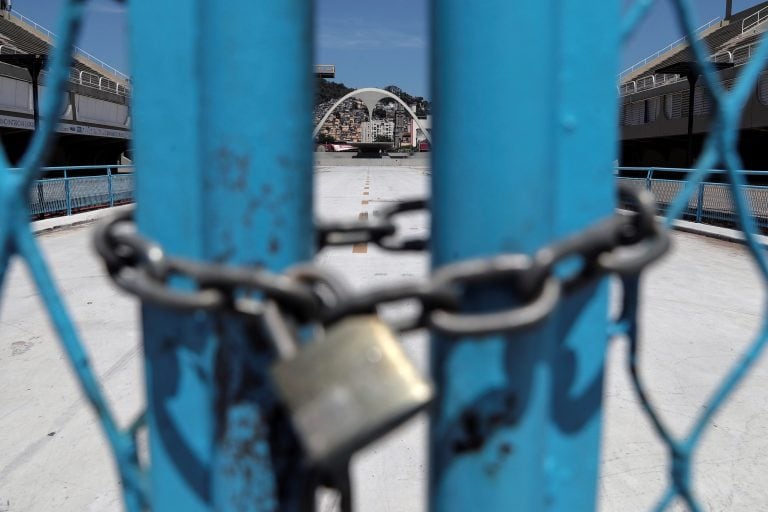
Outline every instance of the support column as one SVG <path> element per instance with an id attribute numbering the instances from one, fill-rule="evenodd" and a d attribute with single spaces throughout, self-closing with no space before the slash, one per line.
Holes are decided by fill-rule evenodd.
<path id="1" fill-rule="evenodd" d="M 151 0 L 135 0 L 130 7 L 133 83 L 133 118 L 138 222 L 142 233 L 160 242 L 169 254 L 236 265 L 262 265 L 275 271 L 312 257 L 312 180 L 311 115 L 313 86 L 311 0 L 240 0 L 155 2 Z M 151 503 L 153 510 L 230 511 L 297 510 L 303 476 L 299 468 L 298 447 L 276 405 L 267 371 L 273 351 L 239 319 L 219 315 L 179 314 L 145 304 L 142 310 L 145 349 L 151 474 Z"/>
<path id="2" fill-rule="evenodd" d="M 28 70 L 31 76 L 31 81 L 33 100 L 33 119 L 35 132 L 38 130 L 39 124 L 39 75 L 43 67 L 42 58 L 34 58 L 40 56 L 33 56 L 28 66 Z"/>
<path id="3" fill-rule="evenodd" d="M 696 84 L 699 76 L 698 69 L 697 69 L 687 73 L 687 79 L 689 84 L 688 107 L 687 139 L 686 160 L 687 167 L 692 168 L 695 158 L 693 154 L 693 132 L 694 118 L 695 94 Z"/>
<path id="4" fill-rule="evenodd" d="M 533 2 L 441 0 L 433 3 L 433 97 L 434 101 L 433 206 L 433 265 L 437 267 L 455 261 L 512 252 L 532 253 L 553 240 L 575 233 L 600 218 L 613 214 L 614 202 L 613 164 L 617 151 L 617 104 L 615 87 L 619 46 L 619 3 L 615 0 L 548 0 Z M 493 338 L 452 340 L 435 338 L 432 344 L 433 375 L 440 393 L 433 415 L 430 433 L 430 509 L 436 511 L 497 510 L 587 511 L 595 509 L 600 438 L 602 381 L 607 319 L 607 282 L 601 282 L 563 300 L 549 321 L 535 329 Z M 475 290 L 465 305 L 466 310 L 484 311 L 509 307 L 516 299 L 500 289 Z"/>

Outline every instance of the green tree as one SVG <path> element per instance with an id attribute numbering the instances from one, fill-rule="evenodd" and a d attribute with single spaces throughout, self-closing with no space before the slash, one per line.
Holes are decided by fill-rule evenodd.
<path id="1" fill-rule="evenodd" d="M 392 138 L 388 136 L 380 134 L 381 135 L 377 135 L 375 139 L 375 142 L 392 142 Z"/>
<path id="2" fill-rule="evenodd" d="M 332 82 L 325 79 L 318 79 L 315 94 L 315 105 L 337 99 L 354 90 L 341 83 Z"/>

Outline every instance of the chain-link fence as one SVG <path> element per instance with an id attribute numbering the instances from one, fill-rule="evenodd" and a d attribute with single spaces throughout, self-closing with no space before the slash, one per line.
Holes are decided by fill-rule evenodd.
<path id="1" fill-rule="evenodd" d="M 759 271 L 763 284 L 768 283 L 768 267 L 763 249 L 756 239 L 757 225 L 765 226 L 765 193 L 747 185 L 737 147 L 741 111 L 749 96 L 755 92 L 758 77 L 764 68 L 768 54 L 768 39 L 763 37 L 751 60 L 741 71 L 733 88 L 729 90 L 724 87 L 709 59 L 708 50 L 702 41 L 692 36 L 695 30 L 695 13 L 692 2 L 685 0 L 671 1 L 683 31 L 690 36 L 692 54 L 712 99 L 712 118 L 710 130 L 696 163 L 696 168 L 684 183 L 651 180 L 650 186 L 657 195 L 669 225 L 677 218 L 691 216 L 734 225 L 743 231 L 747 245 Z M 639 343 L 637 317 L 639 278 L 624 279 L 625 299 L 623 319 L 627 321 L 626 333 L 631 341 L 628 366 L 634 387 L 660 439 L 668 449 L 668 486 L 658 504 L 658 509 L 665 509 L 679 498 L 692 510 L 703 510 L 692 484 L 693 459 L 703 434 L 708 431 L 712 420 L 753 365 L 765 346 L 768 334 L 765 324 L 752 343 L 711 394 L 685 435 L 674 435 L 649 397 L 648 389 L 654 385 L 643 380 L 639 364 Z M 636 2 L 628 12 L 623 27 L 625 37 L 632 33 L 654 2 Z M 706 183 L 715 168 L 724 168 L 723 183 Z"/>
<path id="2" fill-rule="evenodd" d="M 106 180 L 92 177 L 38 180 L 46 148 L 51 143 L 57 113 L 61 111 L 61 93 L 67 80 L 71 53 L 79 29 L 85 1 L 69 0 L 64 2 L 60 32 L 48 75 L 48 92 L 43 107 L 41 123 L 21 164 L 21 171 L 9 172 L 10 167 L 4 151 L 0 151 L 0 281 L 4 278 L 11 257 L 18 257 L 27 264 L 86 397 L 97 413 L 116 461 L 128 510 L 141 510 L 155 505 L 153 498 L 168 485 L 176 485 L 181 478 L 188 478 L 192 483 L 184 483 L 197 493 L 197 500 L 211 506 L 217 497 L 210 479 L 221 485 L 215 489 L 237 495 L 242 489 L 232 489 L 233 484 L 220 482 L 244 468 L 223 464 L 222 461 L 238 460 L 239 455 L 253 461 L 253 467 L 267 467 L 259 481 L 269 495 L 260 504 L 247 503 L 244 507 L 254 506 L 260 509 L 276 509 L 287 494 L 322 482 L 349 491 L 349 485 L 339 474 L 317 473 L 307 476 L 307 468 L 299 464 L 298 448 L 286 434 L 286 418 L 277 413 L 261 415 L 261 409 L 246 407 L 254 403 L 273 403 L 275 400 L 262 386 L 263 379 L 249 379 L 242 376 L 252 377 L 248 365 L 264 367 L 264 353 L 258 353 L 254 358 L 253 347 L 239 342 L 247 338 L 232 333 L 246 329 L 230 316 L 241 311 L 216 311 L 214 317 L 201 320 L 201 315 L 188 315 L 158 309 L 145 308 L 145 327 L 150 340 L 153 336 L 162 343 L 148 344 L 148 364 L 166 363 L 162 366 L 150 366 L 148 373 L 150 375 L 150 400 L 162 394 L 163 400 L 174 402 L 180 385 L 180 366 L 188 362 L 168 356 L 182 349 L 174 343 L 187 343 L 201 333 L 209 338 L 219 336 L 227 349 L 234 343 L 241 352 L 226 354 L 231 359 L 215 358 L 211 366 L 226 370 L 224 373 L 206 373 L 209 367 L 194 366 L 197 371 L 186 376 L 202 383 L 196 388 L 201 394 L 207 389 L 213 395 L 220 391 L 234 400 L 226 404 L 232 408 L 216 409 L 217 420 L 224 418 L 232 430 L 216 430 L 220 425 L 208 422 L 205 425 L 214 426 L 200 435 L 203 440 L 191 450 L 161 402 L 150 404 L 150 436 L 159 436 L 158 444 L 174 448 L 158 456 L 151 455 L 149 467 L 140 463 L 136 443 L 136 431 L 147 423 L 143 414 L 126 428 L 119 428 L 89 364 L 71 317 L 68 314 L 27 222 L 31 216 L 93 207 L 99 204 L 111 204 L 130 199 L 130 178 L 127 175 Z M 656 246 L 643 247 L 649 253 L 630 265 L 611 255 L 609 250 L 623 244 L 645 244 L 646 238 L 655 243 L 664 237 L 648 216 L 638 217 L 629 233 L 620 217 L 606 218 L 607 224 L 597 224 L 596 227 L 580 229 L 585 231 L 576 237 L 550 245 L 540 243 L 533 259 L 524 253 L 507 254 L 497 259 L 471 262 L 472 265 L 463 265 L 461 260 L 448 269 L 454 273 L 446 277 L 443 273 L 443 284 L 456 285 L 457 287 L 487 286 L 487 281 L 494 281 L 489 286 L 498 292 L 499 281 L 509 280 L 510 274 L 515 282 L 509 288 L 517 301 L 510 315 L 500 318 L 515 326 L 513 332 L 526 329 L 553 317 L 565 331 L 575 322 L 572 317 L 557 316 L 561 299 L 586 308 L 590 304 L 590 295 L 604 275 L 612 273 L 619 275 L 623 285 L 623 307 L 620 319 L 614 323 L 612 332 L 621 333 L 629 340 L 629 358 L 626 366 L 645 411 L 670 455 L 666 470 L 669 476 L 669 484 L 657 507 L 663 509 L 680 497 L 692 510 L 702 510 L 690 481 L 694 468 L 692 460 L 703 433 L 707 431 L 712 419 L 760 355 L 768 339 L 768 327 L 764 327 L 726 378 L 718 386 L 684 437 L 673 436 L 651 401 L 646 388 L 653 385 L 643 381 L 642 372 L 639 370 L 638 297 L 641 271 L 667 247 L 657 243 Z M 748 95 L 754 91 L 758 74 L 761 72 L 768 56 L 768 39 L 763 39 L 747 65 L 744 66 L 733 90 L 725 91 L 711 65 L 706 50 L 693 34 L 697 25 L 690 0 L 669 0 L 690 42 L 712 99 L 712 128 L 695 168 L 687 181 L 653 180 L 649 185 L 644 179 L 625 180 L 635 189 L 648 186 L 656 193 L 665 214 L 667 227 L 678 217 L 708 218 L 716 222 L 727 222 L 738 226 L 744 231 L 746 243 L 760 272 L 763 284 L 768 283 L 768 263 L 761 247 L 753 234 L 758 230 L 754 217 L 759 225 L 765 217 L 764 192 L 745 186 L 737 146 L 740 111 Z M 173 265 L 165 266 L 169 260 L 162 258 L 165 251 L 141 238 L 123 232 L 116 235 L 124 244 L 118 248 L 108 246 L 102 253 L 110 270 L 120 280 L 127 265 L 141 263 L 144 267 L 138 275 L 141 287 L 132 290 L 148 302 L 162 303 L 164 293 L 177 283 L 171 278 L 193 274 L 199 278 L 202 288 L 194 297 L 200 302 L 185 306 L 187 308 L 205 310 L 214 298 L 214 306 L 207 309 L 223 308 L 236 304 L 242 307 L 238 299 L 255 289 L 268 289 L 267 296 L 276 302 L 292 297 L 291 293 L 301 295 L 305 302 L 314 308 L 322 300 L 333 300 L 306 293 L 308 287 L 286 292 L 287 286 L 304 285 L 318 276 L 305 273 L 301 279 L 298 276 L 237 273 L 237 269 L 223 265 L 214 268 L 218 273 L 212 274 L 209 268 L 191 264 L 187 260 L 171 260 Z M 549 483 L 542 486 L 542 503 L 549 505 L 554 498 L 551 493 L 594 493 L 594 486 L 587 484 L 575 489 L 570 484 L 575 478 L 570 471 L 560 472 L 538 449 L 550 449 L 535 443 L 552 429 L 567 434 L 556 438 L 563 445 L 584 429 L 594 432 L 594 424 L 600 420 L 600 399 L 592 396 L 590 404 L 595 405 L 587 411 L 590 416 L 577 418 L 562 413 L 558 406 L 566 406 L 570 412 L 584 414 L 581 403 L 542 402 L 540 407 L 531 407 L 541 413 L 541 417 L 554 416 L 554 423 L 526 425 L 527 430 L 522 433 L 530 436 L 526 441 L 536 448 L 534 455 L 542 468 L 528 468 Z M 486 441 L 483 435 L 500 423 L 509 429 L 516 428 L 523 419 L 513 414 L 528 404 L 520 405 L 519 396 L 502 389 L 502 393 L 483 396 L 481 407 L 459 411 L 458 419 L 447 427 L 456 427 L 456 431 L 446 428 L 443 446 L 436 449 L 439 456 L 436 460 L 447 461 L 446 466 L 455 462 L 455 460 L 466 453 L 478 452 Z M 280 9 L 264 14 L 267 4 L 257 6 L 261 10 L 247 13 L 262 21 L 260 39 L 278 33 L 270 41 L 273 46 L 267 49 L 301 48 L 294 57 L 308 60 L 310 43 L 301 38 L 311 31 L 308 21 L 309 5 L 300 2 L 281 2 Z M 207 141 L 225 172 L 215 177 L 229 187 L 224 194 L 219 188 L 214 193 L 220 193 L 218 204 L 225 206 L 232 196 L 239 196 L 248 181 L 239 173 L 250 163 L 247 156 L 233 154 L 229 146 L 221 147 Z M 435 31 L 443 44 L 445 33 L 456 38 L 467 26 L 483 27 L 484 23 L 493 27 L 499 33 L 510 30 L 507 23 L 495 24 L 485 11 L 478 13 L 472 19 L 450 17 L 460 11 L 463 17 L 465 9 L 456 7 L 455 11 L 440 11 L 448 2 L 439 2 L 437 12 L 440 21 L 461 19 L 461 23 L 445 23 Z M 499 317 L 487 312 L 485 317 L 475 311 L 463 318 L 477 327 L 462 331 L 466 325 L 454 322 L 457 317 L 450 313 L 436 316 L 442 319 L 426 326 L 438 326 L 443 333 L 488 334 L 486 321 L 499 320 Z M 158 31 L 168 37 L 176 33 L 156 26 L 161 15 L 151 20 L 146 14 L 148 2 L 131 2 L 131 9 L 136 9 L 135 22 L 140 25 L 146 44 L 151 44 Z M 308 78 L 305 83 L 289 84 L 300 79 L 288 74 L 287 77 L 266 73 L 267 81 L 289 80 L 285 89 L 271 92 L 288 95 L 295 90 L 299 99 L 287 103 L 293 106 L 309 106 Z M 537 147 L 550 146 L 551 139 L 566 139 L 579 127 L 571 113 L 550 117 L 557 120 L 558 134 L 540 131 L 533 134 L 545 139 Z M 549 338 L 557 361 L 564 367 L 554 367 L 555 378 L 563 377 L 557 370 L 570 369 L 571 373 L 579 366 L 575 361 L 579 353 L 559 346 L 560 338 Z M 581 26 L 585 21 L 582 16 L 557 16 L 562 25 L 547 26 L 535 23 L 535 31 L 530 33 L 542 38 L 542 31 L 553 32 L 551 39 L 561 41 L 559 31 Z M 228 219 L 222 211 L 211 208 L 208 212 L 223 224 L 214 227 L 226 226 L 221 231 L 229 244 L 222 253 L 205 253 L 218 262 L 227 261 L 228 251 L 236 251 Z M 628 10 L 621 29 L 625 39 L 641 21 L 653 2 L 637 2 Z M 585 264 L 578 274 L 569 279 L 558 280 L 553 267 L 562 259 L 579 256 Z M 282 182 L 302 186 L 295 170 L 303 167 L 284 154 L 274 154 L 275 170 L 282 169 L 280 176 L 293 176 L 294 181 Z M 261 449 L 243 452 L 240 444 L 226 445 L 209 463 L 202 464 L 197 455 L 222 439 L 244 440 L 243 446 Z M 459 307 L 456 304 L 471 299 L 471 293 L 449 297 L 449 304 L 431 304 L 439 314 L 441 308 Z M 726 183 L 709 184 L 706 180 L 711 168 L 724 167 Z M 198 43 L 198 32 L 178 33 L 177 36 L 201 52 L 209 51 Z M 541 363 L 538 353 L 528 358 L 524 376 L 535 382 L 534 368 Z M 442 69 L 454 55 L 448 55 L 445 46 L 437 45 L 438 58 L 435 69 Z M 140 120 L 141 114 L 147 115 L 150 107 L 158 111 L 167 106 L 159 103 L 142 103 L 135 97 Z M 446 126 L 438 120 L 436 132 L 436 162 L 444 162 L 439 138 Z M 527 449 L 524 443 L 513 448 L 508 443 L 500 452 L 511 459 Z M 527 3 L 522 9 L 535 10 L 538 17 L 549 12 L 549 3 Z M 146 205 L 155 216 L 143 219 L 145 229 L 150 223 L 147 220 L 159 220 L 166 205 Z M 489 347 L 478 342 L 460 353 L 465 358 L 475 356 Z M 286 193 L 268 206 L 273 213 L 297 194 Z M 207 56 L 206 65 L 219 64 L 219 59 L 235 58 L 222 52 Z M 494 468 L 488 469 L 488 464 L 479 468 L 469 468 L 477 474 L 485 474 L 486 481 L 492 481 Z M 466 386 L 453 386 L 451 390 L 438 390 L 439 394 L 447 391 L 462 393 L 476 383 L 465 381 Z M 567 141 L 556 147 L 564 163 L 569 155 Z M 296 228 L 297 233 L 305 227 L 299 222 L 286 221 L 286 217 L 279 218 L 285 226 Z M 539 152 L 541 169 L 552 163 L 546 151 Z M 435 118 L 445 115 L 447 104 L 436 102 Z M 486 374 L 498 371 L 487 366 L 478 367 L 477 375 L 486 379 Z M 248 3 L 222 2 L 232 8 L 253 9 Z M 217 117 L 214 134 L 225 134 L 222 127 L 228 124 Z M 463 481 L 471 492 L 478 489 L 480 481 Z M 292 65 L 293 59 L 275 57 L 279 65 Z M 585 157 L 593 148 L 580 148 L 572 153 Z M 464 167 L 461 171 L 474 179 L 482 179 L 481 173 L 471 173 Z M 246 290 L 236 293 L 233 283 L 246 283 Z M 254 445 L 246 444 L 253 437 L 270 438 Z M 437 237 L 456 230 L 455 224 L 450 229 L 438 229 Z M 601 390 L 601 364 L 598 362 L 597 390 Z M 408 290 L 414 296 L 426 297 L 423 289 Z M 191 8 L 184 2 L 175 2 L 174 7 L 182 10 Z M 517 53 L 503 47 L 509 59 L 517 59 Z M 439 368 L 436 373 L 443 376 L 456 369 Z M 216 98 L 215 94 L 194 96 L 194 100 Z M 598 326 L 604 328 L 608 322 L 603 311 L 600 312 L 602 320 Z M 249 16 L 229 18 L 231 23 L 240 23 Z M 258 83 L 246 81 L 248 95 Z M 609 104 L 617 99 L 607 94 L 601 100 Z M 236 66 L 221 65 L 220 69 L 230 73 Z M 597 460 L 597 449 L 591 450 L 589 461 Z M 295 140 L 285 143 L 281 138 L 275 144 L 288 144 L 295 149 Z M 237 219 L 247 218 L 248 212 L 237 211 Z M 186 418 L 191 423 L 207 421 L 205 418 Z M 269 455 L 269 449 L 276 449 L 283 458 Z M 606 91 L 616 91 L 612 83 L 603 84 Z M 148 68 L 136 67 L 140 79 Z M 571 59 L 574 54 L 584 55 L 586 52 L 561 53 Z M 181 103 L 183 108 L 172 112 L 191 110 L 192 106 Z M 269 201 L 263 198 L 253 199 L 251 205 Z M 302 162 L 311 164 L 311 155 L 302 156 Z M 183 97 L 184 90 L 173 90 L 171 94 Z M 183 126 L 164 127 L 164 130 L 182 130 Z M 460 40 L 467 45 L 473 44 L 473 37 Z M 509 346 L 526 340 L 505 340 Z M 151 134 L 140 140 L 141 145 L 152 139 Z M 129 288 L 133 284 L 124 278 L 121 284 Z M 306 242 L 296 255 L 308 251 Z M 160 146 L 163 151 L 172 152 L 172 146 Z M 261 193 L 268 195 L 270 187 L 261 187 Z M 448 508 L 445 496 L 438 506 Z M 451 352 L 456 345 L 440 345 Z M 251 304 L 246 304 L 248 311 L 259 310 Z M 555 379 L 555 391 L 563 391 L 556 384 L 564 384 Z M 548 21 L 547 18 L 530 17 L 534 21 Z M 571 400 L 566 382 L 564 396 Z M 486 191 L 497 185 L 485 182 Z M 582 461 L 572 456 L 573 467 Z M 235 116 L 237 108 L 229 109 L 228 114 Z M 581 293 L 586 282 L 590 293 Z M 449 244 L 442 246 L 445 253 L 452 248 Z M 302 113 L 300 107 L 294 112 L 299 119 Z M 522 247 L 535 246 L 529 239 Z M 498 335 L 503 329 L 493 329 L 491 334 Z M 273 472 L 283 478 L 272 481 Z M 445 213 L 447 202 L 437 211 Z M 221 30 L 222 27 L 214 23 L 212 30 Z M 436 168 L 435 177 L 446 169 Z M 279 246 L 272 245 L 272 252 L 279 252 Z M 297 19 L 307 23 L 297 28 Z M 231 355 L 246 354 L 241 360 Z M 473 414 L 484 410 L 486 417 Z M 172 461 L 167 460 L 168 454 L 178 458 Z M 203 138 L 189 138 L 198 144 Z M 297 237 L 303 243 L 307 233 Z M 600 172 L 610 173 L 610 168 L 600 169 Z M 443 471 L 444 467 L 433 467 L 434 471 Z M 451 201 L 461 201 L 463 198 L 451 197 Z M 441 414 L 451 407 L 440 407 Z M 152 9 L 165 7 L 153 3 Z M 213 165 L 210 161 L 195 165 Z M 203 365 L 197 359 L 190 364 Z M 614 30 L 613 25 L 607 26 L 606 31 Z M 233 137 L 223 139 L 228 145 Z M 185 148 L 185 152 L 192 152 L 192 146 Z M 176 168 L 186 168 L 176 161 Z M 248 386 L 234 388 L 234 383 Z M 192 468 L 194 475 L 183 471 Z M 211 36 L 212 45 L 219 41 Z M 498 5 L 499 10 L 507 9 L 504 5 Z M 462 66 L 469 66 L 471 62 L 462 62 Z M 492 67 L 486 69 L 487 73 L 493 73 Z M 135 279 L 136 273 L 126 272 Z M 549 329 L 560 334 L 561 329 Z M 254 121 L 250 112 L 247 120 Z M 581 34 L 587 41 L 589 34 Z M 567 59 L 560 64 L 567 67 Z M 575 2 L 567 4 L 574 9 Z M 511 17 L 512 11 L 503 12 Z M 455 138 L 454 142 L 461 142 L 461 138 Z M 177 159 L 186 155 L 173 155 Z M 268 14 L 276 19 L 266 19 Z M 478 154 L 472 158 L 486 157 Z M 246 474 L 252 466 L 245 467 Z M 259 105 L 263 109 L 271 105 Z M 434 225 L 440 227 L 440 219 Z M 368 355 L 376 360 L 376 354 Z M 547 407 L 553 407 L 552 415 Z M 497 490 L 500 482 L 494 482 Z M 236 128 L 245 129 L 245 124 Z"/>

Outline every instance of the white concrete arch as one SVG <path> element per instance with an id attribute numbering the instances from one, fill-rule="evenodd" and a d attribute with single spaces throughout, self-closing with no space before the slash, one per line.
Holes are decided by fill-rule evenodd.
<path id="1" fill-rule="evenodd" d="M 347 94 L 334 103 L 334 104 L 325 114 L 321 120 L 317 125 L 313 133 L 313 140 L 317 137 L 318 133 L 329 117 L 342 102 L 353 97 L 357 97 L 363 101 L 369 112 L 369 120 L 372 120 L 372 113 L 376 105 L 382 98 L 389 98 L 393 99 L 402 105 L 425 135 L 431 146 L 432 145 L 431 134 L 422 124 L 413 111 L 397 96 L 385 90 L 376 88 L 361 88 Z M 413 137 L 415 143 L 415 133 Z"/>

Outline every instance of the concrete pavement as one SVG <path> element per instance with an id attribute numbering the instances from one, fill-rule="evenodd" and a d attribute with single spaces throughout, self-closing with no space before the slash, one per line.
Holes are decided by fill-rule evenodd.
<path id="1" fill-rule="evenodd" d="M 93 414 L 82 399 L 25 271 L 17 261 L 7 279 L 0 313 L 0 511 L 118 511 L 120 500 L 114 469 Z M 645 275 L 641 370 L 650 386 L 650 394 L 676 432 L 682 434 L 702 407 L 712 388 L 754 335 L 763 315 L 765 296 L 744 246 L 685 233 L 674 234 L 674 252 Z M 39 238 L 112 405 L 124 425 L 143 407 L 141 356 L 136 303 L 112 287 L 90 247 L 91 224 L 42 233 Z M 720 415 L 716 415 L 695 461 L 696 489 L 706 509 L 748 511 L 768 509 L 768 396 L 768 365 L 762 360 Z M 662 491 L 668 463 L 664 448 L 655 437 L 628 384 L 624 340 L 612 341 L 608 356 L 602 475 L 599 492 L 602 511 L 647 510 Z M 358 511 L 424 511 L 426 482 L 425 417 L 421 416 L 358 454 L 353 464 L 354 488 Z M 394 200 L 427 195 L 429 177 L 426 168 L 349 165 L 320 167 L 316 170 L 316 213 L 320 219 L 345 219 L 372 216 Z M 393 255 L 368 246 L 324 249 L 316 258 L 319 264 L 339 272 L 356 288 L 388 285 L 399 280 L 424 279 L 429 266 L 425 255 Z M 406 337 L 405 347 L 420 367 L 426 369 L 428 352 L 424 333 Z M 416 214 L 402 218 L 404 232 L 416 236 L 427 231 L 428 217 Z M 323 494 L 321 510 L 335 510 L 334 495 Z M 414 305 L 401 304 L 387 312 L 393 316 L 408 312 Z"/>

